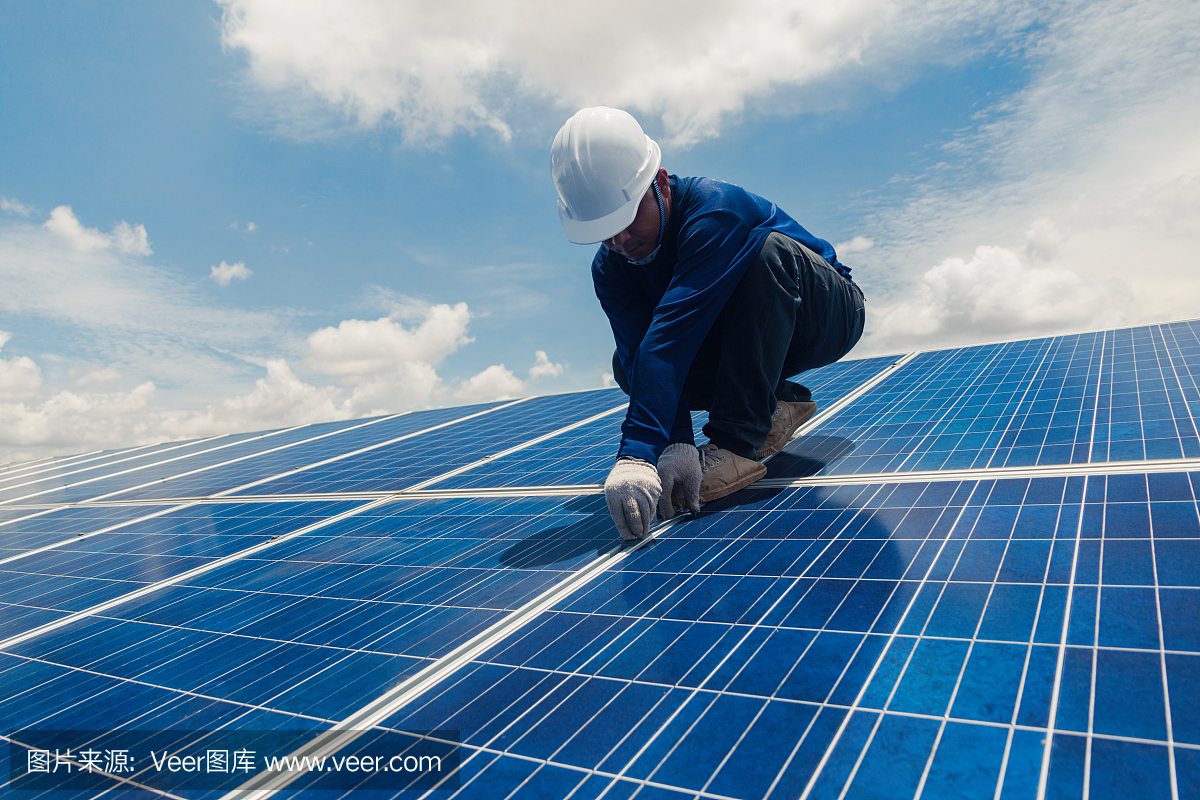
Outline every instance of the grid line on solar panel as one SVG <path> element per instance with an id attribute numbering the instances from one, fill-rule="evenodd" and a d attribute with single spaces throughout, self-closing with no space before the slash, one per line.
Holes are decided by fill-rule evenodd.
<path id="1" fill-rule="evenodd" d="M 954 519 L 970 523 L 965 534 L 958 532 L 953 525 L 941 533 L 945 540 L 939 543 L 933 540 L 944 557 L 948 548 L 953 549 L 952 558 L 945 559 L 947 563 L 941 564 L 939 559 L 930 560 L 930 553 L 921 557 L 928 569 L 936 568 L 945 574 L 939 575 L 936 595 L 932 599 L 924 597 L 920 590 L 909 587 L 902 600 L 913 600 L 919 608 L 919 626 L 914 630 L 905 630 L 896 620 L 896 613 L 891 611 L 891 624 L 896 626 L 894 632 L 898 641 L 904 642 L 900 667 L 907 663 L 909 667 L 889 675 L 884 690 L 884 700 L 891 696 L 890 705 L 880 707 L 878 701 L 872 702 L 871 714 L 878 714 L 875 708 L 885 712 L 880 718 L 884 720 L 876 729 L 883 732 L 876 736 L 882 741 L 892 742 L 896 733 L 893 729 L 896 723 L 889 721 L 894 717 L 920 717 L 937 720 L 938 728 L 930 729 L 933 738 L 938 730 L 956 742 L 965 735 L 963 726 L 974 724 L 1003 728 L 1009 731 L 1045 731 L 1044 716 L 1048 699 L 1044 690 L 1046 681 L 1047 652 L 1057 645 L 1057 636 L 1050 636 L 1058 619 L 1062 619 L 1065 584 L 1067 580 L 1063 574 L 1064 551 L 1060 549 L 1064 544 L 1073 544 L 1077 525 L 1070 524 L 1075 518 L 1071 517 L 1071 503 L 1062 501 L 1076 500 L 1075 506 L 1084 499 L 1081 488 L 1083 482 L 1080 478 L 1070 482 L 1068 487 L 1068 482 L 1058 478 L 1058 481 L 990 482 L 977 482 L 964 497 L 960 497 L 955 503 L 945 503 L 946 497 L 932 497 L 933 502 L 917 503 L 908 502 L 912 510 L 904 512 L 900 526 L 893 522 L 887 526 L 897 532 L 903 528 L 903 520 L 922 508 L 944 514 L 944 509 L 937 510 L 938 506 L 956 506 Z M 1001 703 L 1010 715 L 1007 721 L 998 722 L 986 718 L 980 719 L 976 712 L 970 712 L 971 708 L 981 708 L 979 679 L 981 675 L 981 663 L 986 664 L 989 658 L 994 667 L 999 657 L 1002 667 L 1005 659 L 1004 648 L 1019 645 L 1025 648 L 1020 659 L 1008 660 L 1019 665 L 1020 673 L 1016 678 L 1022 691 L 1028 690 L 1028 696 L 1020 695 L 1022 705 L 1018 705 L 1013 698 Z M 1149 497 L 1142 499 L 1150 516 L 1164 518 L 1186 519 L 1177 515 L 1178 509 L 1169 508 L 1173 504 L 1186 504 L 1190 510 L 1191 527 L 1179 528 L 1182 523 L 1177 521 L 1174 528 L 1169 527 L 1165 530 L 1173 530 L 1177 533 L 1189 533 L 1194 538 L 1186 545 L 1173 545 L 1171 541 L 1163 539 L 1165 547 L 1196 548 L 1196 507 L 1193 493 L 1186 476 L 1141 476 L 1142 485 L 1150 488 Z M 509 643 L 509 649 L 526 654 L 512 659 L 493 659 L 491 663 L 497 666 L 508 664 L 525 665 L 517 669 L 533 669 L 527 660 L 549 649 L 558 651 L 557 655 L 552 653 L 545 657 L 551 659 L 551 666 L 544 666 L 542 671 L 549 670 L 549 674 L 559 674 L 553 664 L 563 662 L 564 657 L 569 659 L 563 666 L 562 680 L 590 672 L 595 674 L 595 669 L 585 670 L 580 667 L 579 659 L 586 658 L 589 654 L 580 655 L 573 663 L 569 657 L 572 652 L 577 652 L 581 642 L 587 641 L 577 637 L 574 644 L 568 643 L 564 645 L 560 641 L 575 626 L 560 627 L 547 635 L 547 631 L 543 629 L 539 635 L 531 631 L 525 636 L 520 637 L 516 643 Z M 955 692 L 951 697 L 935 692 L 934 694 L 942 697 L 942 704 L 913 711 L 912 705 L 914 698 L 927 706 L 928 698 L 921 698 L 922 692 L 914 692 L 911 682 L 918 682 L 923 674 L 938 666 L 936 657 L 931 660 L 930 653 L 936 656 L 938 647 L 944 650 L 948 647 L 957 647 L 960 651 L 953 662 L 942 666 L 943 671 L 948 669 L 946 685 Z M 777 661 L 781 651 L 776 647 L 769 653 L 764 650 L 770 641 L 762 637 L 747 654 L 743 655 L 721 684 L 731 685 L 730 680 L 736 681 L 745 677 L 747 670 L 757 669 L 759 681 L 763 677 L 761 672 L 765 664 Z M 1122 492 L 1129 493 L 1128 481 L 1139 476 L 1119 476 L 1111 479 L 1092 479 L 1091 483 L 1100 482 L 1105 485 L 1113 481 L 1115 490 L 1099 502 L 1082 503 L 1100 508 L 1101 514 L 1113 514 L 1116 518 L 1127 519 L 1130 511 L 1121 507 Z M 1187 612 L 1179 607 L 1181 603 L 1177 602 L 1166 620 L 1165 630 L 1174 630 L 1175 646 L 1183 645 L 1183 649 L 1161 652 L 1194 659 L 1196 651 L 1200 651 L 1200 644 L 1189 645 L 1186 640 L 1179 640 L 1181 625 L 1186 626 Z M 1044 527 L 1034 529 L 1036 536 L 1023 540 L 1013 532 L 1023 530 L 1017 521 L 1028 514 L 1029 518 L 1024 524 L 1036 524 L 1040 508 L 1053 511 L 1054 518 L 1064 517 L 1063 525 L 1067 525 L 1071 530 L 1057 531 L 1058 523 L 1054 523 L 1051 530 Z M 929 767 L 924 772 L 919 768 L 917 778 L 924 774 L 927 780 L 944 781 L 946 776 L 944 759 L 931 749 L 932 738 L 925 741 L 921 758 L 915 763 Z M 643 647 L 641 651 L 647 653 L 644 662 L 630 662 L 651 664 L 668 656 L 677 660 L 681 657 L 679 646 L 669 644 L 677 639 L 669 638 L 666 640 L 651 642 L 648 648 Z M 820 616 L 832 621 L 840 614 L 848 620 L 847 614 L 860 613 L 853 611 L 852 593 L 840 592 L 828 602 L 833 603 Z M 857 645 L 860 650 L 874 638 L 876 642 L 870 646 L 870 664 L 881 651 L 878 641 L 877 624 L 867 619 L 859 626 L 853 626 L 846 633 L 856 630 L 866 631 L 866 636 L 860 636 Z M 441 707 L 448 710 L 458 708 L 463 714 L 470 713 L 463 709 L 469 705 L 468 699 L 487 693 L 487 684 L 476 681 L 458 698 L 464 702 L 459 703 L 452 699 L 443 699 Z M 726 598 L 734 590 L 726 589 L 724 593 L 719 592 L 715 595 L 709 595 L 697 611 L 707 608 L 714 609 L 724 603 L 729 609 L 739 605 L 728 601 L 741 598 Z M 692 651 L 701 653 L 699 661 L 709 658 L 704 652 L 709 652 L 720 643 L 721 637 L 715 634 L 703 639 L 711 644 L 706 651 L 693 634 L 691 641 L 686 643 Z M 1166 740 L 1138 736 L 1135 731 L 1132 735 L 1113 733 L 1111 729 L 1102 736 L 1113 742 L 1127 741 L 1131 742 L 1144 740 L 1170 745 Z M 848 674 L 856 672 L 860 681 L 865 670 L 862 664 L 856 664 L 852 655 L 837 662 L 846 668 L 834 679 L 842 681 Z M 750 514 L 744 521 L 743 527 L 748 529 L 743 538 L 753 541 L 762 537 L 750 535 L 757 525 L 760 531 L 770 525 L 771 520 L 754 520 Z M 856 747 L 850 758 L 849 767 L 857 762 L 868 773 L 879 766 L 869 752 L 866 762 L 858 757 L 865 751 Z M 671 595 L 667 588 L 662 589 L 658 602 L 669 604 L 667 598 L 674 596 L 674 604 L 684 602 L 689 594 L 694 594 L 696 588 L 687 591 L 677 586 L 676 595 Z M 744 580 L 753 576 L 755 571 L 750 561 L 741 566 L 727 570 L 731 576 L 730 580 Z M 843 542 L 837 558 L 827 557 L 823 580 L 832 580 L 827 573 L 839 560 L 848 558 L 848 549 L 854 542 L 848 544 Z M 1101 653 L 1127 653 L 1136 654 L 1142 651 L 1135 647 L 1107 641 Z M 831 634 L 840 628 L 846 630 L 844 625 L 831 625 L 827 623 L 817 628 L 817 636 L 805 645 L 810 649 L 820 643 L 824 631 Z M 1191 592 L 1190 598 L 1194 603 L 1196 577 L 1193 571 L 1191 579 L 1184 579 L 1184 585 L 1176 585 L 1166 591 Z M 1137 581 L 1130 585 L 1115 580 L 1108 585 L 1100 587 L 1103 591 L 1126 591 L 1137 587 Z M 609 626 L 622 625 L 628 627 L 627 621 L 633 609 L 625 608 L 617 612 Z M 1015 733 L 1007 733 L 1001 737 L 993 751 L 997 753 L 1012 749 L 1012 738 Z M 868 552 L 864 555 L 857 556 L 868 571 L 872 564 L 879 564 L 880 551 L 872 555 Z M 910 497 L 914 490 L 910 487 L 895 486 L 882 493 L 889 496 L 908 493 Z M 722 649 L 718 648 L 727 663 L 737 646 L 725 643 Z M 888 610 L 888 603 L 882 598 L 872 604 L 871 608 L 882 614 Z M 1027 586 L 1037 594 L 1035 601 L 1028 598 L 1023 599 L 1018 596 Z M 788 658 L 783 660 L 785 664 L 791 664 L 793 674 L 797 665 L 804 665 L 804 659 Z M 573 731 L 587 726 L 587 716 L 573 720 Z M 879 507 L 874 509 L 873 514 L 889 511 L 886 501 L 870 504 Z M 773 681 L 770 685 L 786 686 L 791 679 L 780 673 L 780 681 Z M 1027 755 L 1030 743 L 1022 738 L 1017 749 Z M 719 684 L 717 694 L 738 694 L 738 692 Z M 411 716 L 407 719 L 394 720 L 398 727 L 415 724 Z M 1006 511 L 1016 496 L 1014 486 L 1020 490 L 1015 511 Z M 600 612 L 594 609 L 583 609 L 584 619 L 593 618 L 595 614 Z M 1059 497 L 1058 506 L 1046 500 L 1056 489 Z M 861 572 L 859 579 L 854 582 L 856 586 L 873 583 L 863 578 L 866 572 Z M 819 556 L 815 553 L 804 556 L 806 564 L 813 564 Z M 1030 668 L 1039 674 L 1037 680 L 1031 683 L 1027 681 Z M 1127 547 L 1127 542 L 1114 537 L 1112 547 Z M 1030 565 L 1036 565 L 1039 572 L 1036 576 L 1027 575 Z M 1029 717 L 1030 713 L 1043 715 L 1041 725 L 1033 724 L 1038 720 Z M 967 616 L 960 618 L 960 606 L 965 604 L 972 606 L 964 612 Z M 899 512 L 905 505 L 902 497 L 894 503 Z M 679 669 L 686 669 L 689 655 L 684 655 Z M 705 618 L 691 616 L 695 611 L 685 615 L 683 619 L 697 619 L 700 623 Z M 851 527 L 855 524 L 854 518 L 843 520 L 841 524 Z M 511 744 L 514 740 L 519 740 L 522 734 L 518 733 L 513 734 L 507 741 Z M 801 599 L 797 603 L 789 605 L 790 613 L 795 613 L 795 608 L 805 600 Z M 616 675 L 598 675 L 596 679 L 603 678 L 615 681 Z M 985 570 L 983 577 L 972 575 L 971 570 Z M 478 674 L 479 670 L 487 668 L 488 664 L 481 664 L 470 674 Z M 901 698 L 907 706 L 896 709 L 897 698 Z M 667 687 L 676 685 L 677 678 L 660 685 Z M 776 590 L 771 596 L 777 600 L 785 595 Z M 819 582 L 810 586 L 805 597 L 811 597 L 813 589 Z M 860 490 L 864 495 L 872 495 L 871 487 Z M 1187 572 L 1178 568 L 1175 573 L 1176 579 Z M 974 591 L 980 599 L 971 601 L 969 595 Z M 767 575 L 776 574 L 777 566 L 766 571 Z M 686 787 L 690 792 L 701 788 L 690 784 Z M 1088 510 L 1084 518 L 1085 532 L 1088 516 L 1094 510 Z M 1023 635 L 1011 636 L 1014 631 L 1025 630 Z M 632 613 L 632 617 L 644 619 L 648 616 Z M 522 644 L 523 640 L 532 642 L 532 649 Z M 622 652 L 633 644 L 627 641 L 624 648 L 617 648 Z M 672 616 L 659 613 L 658 617 L 667 620 Z M 885 668 L 892 669 L 881 657 L 880 662 Z M 824 735 L 826 743 L 833 731 L 827 731 Z M 832 682 L 831 691 L 837 690 L 838 682 Z M 911 567 L 915 562 L 898 565 L 905 568 Z M 1134 531 L 1132 542 L 1141 541 Z M 761 559 L 765 552 L 760 548 L 757 557 Z M 788 540 L 786 536 L 783 541 L 775 543 L 776 548 Z M 764 662 L 760 662 L 763 655 L 772 656 Z M 929 491 L 929 487 L 916 487 L 923 492 Z M 855 534 L 854 539 L 861 539 L 861 530 Z M 1150 628 L 1157 629 L 1157 625 L 1151 619 Z M 1195 749 L 1195 744 L 1187 741 L 1186 746 Z M 1065 512 L 1059 510 L 1061 505 L 1069 506 Z M 751 729 L 747 728 L 740 733 L 748 735 Z M 1043 551 L 1041 555 L 1034 553 L 1033 548 Z M 1047 620 L 1040 619 L 1042 614 L 1049 615 Z M 1153 569 L 1163 569 L 1164 567 L 1154 564 Z M 1007 626 L 1008 630 L 1000 630 L 997 626 Z M 922 545 L 914 551 L 919 556 Z M 833 493 L 847 490 L 824 490 Z M 962 629 L 962 633 L 956 633 L 951 629 Z M 895 583 L 895 579 L 885 576 L 890 582 Z M 887 581 L 874 580 L 875 585 Z M 961 628 L 965 624 L 969 624 L 969 630 Z M 858 724 L 852 716 L 851 725 Z M 654 678 L 644 678 L 653 684 Z M 827 703 L 823 706 L 832 708 L 833 704 Z M 767 710 L 760 709 L 759 713 L 766 714 Z M 877 494 L 881 492 L 880 487 L 875 487 Z M 753 688 L 757 682 L 752 682 L 748 685 Z M 620 658 L 619 653 L 609 658 Z M 913 668 L 918 661 L 920 669 Z M 869 782 L 864 773 L 863 782 Z M 1072 493 L 1077 493 L 1079 497 L 1071 497 Z M 818 718 L 809 716 L 810 722 Z M 946 724 L 942 725 L 942 718 L 946 718 Z M 920 530 L 916 526 L 919 521 L 913 525 L 915 530 Z M 931 523 L 925 523 L 924 527 L 929 528 Z M 1068 552 L 1068 559 L 1075 555 Z M 686 731 L 679 735 L 686 738 Z M 864 567 L 858 567 L 856 571 L 862 571 Z M 711 618 L 707 624 L 715 624 Z M 986 627 L 988 635 L 982 635 Z M 424 721 L 432 722 L 432 716 Z M 723 757 L 729 753 L 722 750 Z M 825 651 L 827 658 L 829 652 L 827 647 Z M 1156 656 L 1160 653 L 1151 649 Z M 1109 657 L 1101 654 L 1100 659 Z M 469 675 L 461 680 L 471 679 Z M 590 762 L 586 766 L 596 766 Z M 1052 669 L 1053 661 L 1051 657 L 1050 664 Z M 599 655 L 592 652 L 591 657 Z M 834 760 L 840 762 L 841 756 Z M 1012 621 L 1013 616 L 1020 618 Z M 700 573 L 704 570 L 692 570 Z M 1036 685 L 1037 691 L 1031 691 Z M 672 707 L 679 707 L 677 702 Z M 685 685 L 693 685 L 685 681 Z M 1185 496 L 1186 500 L 1178 499 Z M 663 667 L 659 666 L 660 674 Z M 1002 677 L 1005 670 L 1001 669 Z M 769 539 L 765 544 L 771 544 Z M 713 555 L 714 560 L 719 555 Z M 1041 712 L 1036 711 L 1040 706 Z M 1155 540 L 1155 547 L 1159 546 Z M 1068 493 L 1062 494 L 1065 489 Z M 594 625 L 592 633 L 596 630 Z"/>
<path id="2" fill-rule="evenodd" d="M 400 491 L 469 464 L 486 461 L 489 455 L 557 430 L 612 407 L 613 401 L 623 396 L 618 389 L 521 399 L 493 410 L 482 423 L 463 424 L 460 429 L 449 427 L 385 448 L 316 468 L 309 468 L 262 484 L 257 493 L 284 494 L 375 491 Z M 240 489 L 232 494 L 248 494 L 250 489 Z"/>

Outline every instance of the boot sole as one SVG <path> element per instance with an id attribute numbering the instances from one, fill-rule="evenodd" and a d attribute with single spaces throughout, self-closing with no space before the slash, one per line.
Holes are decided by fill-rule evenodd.
<path id="1" fill-rule="evenodd" d="M 810 412 L 800 417 L 785 437 L 783 437 L 777 446 L 769 448 L 765 447 L 756 451 L 755 455 L 758 460 L 762 460 L 783 450 L 791 440 L 795 433 L 801 426 L 815 415 L 818 409 L 815 402 L 809 401 L 811 404 Z"/>
<path id="2" fill-rule="evenodd" d="M 765 465 L 758 464 L 759 469 L 757 469 L 744 476 L 737 481 L 707 493 L 701 493 L 699 498 L 701 503 L 705 503 L 714 500 L 722 498 L 734 493 L 756 482 L 766 475 L 767 469 Z"/>

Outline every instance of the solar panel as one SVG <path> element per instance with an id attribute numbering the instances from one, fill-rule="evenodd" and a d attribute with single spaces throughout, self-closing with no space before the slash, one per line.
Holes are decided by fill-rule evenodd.
<path id="1" fill-rule="evenodd" d="M 396 797 L 732 798 L 1200 796 L 1200 556 L 1199 329 L 1187 322 L 851 361 L 799 376 L 823 408 L 752 488 L 706 506 L 700 517 L 661 522 L 650 539 L 629 547 L 618 540 L 599 489 L 619 440 L 624 395 L 605 389 L 10 466 L 0 474 L 0 715 L 14 787 L 55 788 L 30 771 L 36 730 L 100 747 L 115 728 L 182 750 L 208 747 L 237 731 L 277 753 L 362 765 L 384 752 L 403 760 L 431 746 L 458 757 L 444 774 L 371 771 L 224 772 L 203 784 L 165 785 L 150 761 L 73 785 L 84 794 L 134 785 L 187 797 L 240 788 L 276 792 L 371 789 Z"/>

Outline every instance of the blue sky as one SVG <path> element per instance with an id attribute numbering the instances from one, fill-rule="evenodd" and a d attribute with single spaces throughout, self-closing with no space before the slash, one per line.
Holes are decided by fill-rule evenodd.
<path id="1" fill-rule="evenodd" d="M 668 170 L 736 182 L 778 203 L 813 232 L 836 243 L 867 294 L 870 316 L 861 356 L 1200 315 L 1199 215 L 1200 17 L 1189 2 L 922 2 L 852 0 L 835 9 L 807 0 L 674 4 L 615 3 L 600 9 L 536 2 L 419 4 L 376 1 L 290 3 L 232 0 L 227 2 L 4 4 L 0 15 L 0 461 L 516 395 L 598 387 L 605 379 L 613 342 L 587 276 L 591 252 L 562 238 L 548 168 L 548 145 L 560 124 L 583 104 L 628 108 L 662 145 Z"/>

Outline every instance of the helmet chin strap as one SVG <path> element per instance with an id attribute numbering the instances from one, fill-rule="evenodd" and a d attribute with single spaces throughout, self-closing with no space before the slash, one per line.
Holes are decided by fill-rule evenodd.
<path id="1" fill-rule="evenodd" d="M 660 250 L 665 230 L 665 210 L 663 201 L 656 177 L 652 184 L 653 189 L 657 202 L 660 215 L 660 228 L 656 246 L 650 254 L 643 258 L 635 261 L 630 260 L 629 263 L 636 266 L 640 266 L 648 264 L 654 260 Z"/>

